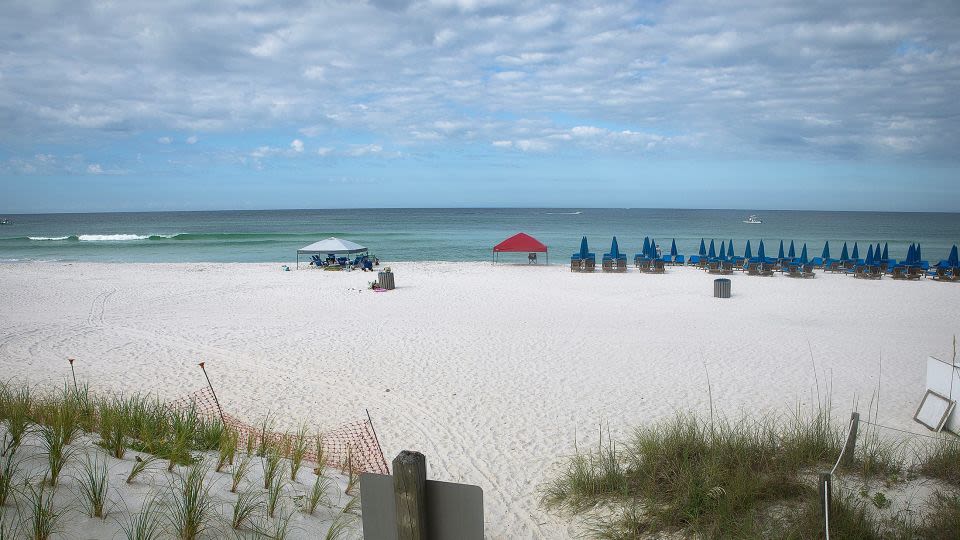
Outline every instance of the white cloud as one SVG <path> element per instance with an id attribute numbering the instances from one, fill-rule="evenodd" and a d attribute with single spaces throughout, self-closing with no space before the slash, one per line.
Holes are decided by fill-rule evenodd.
<path id="1" fill-rule="evenodd" d="M 196 135 L 190 135 L 186 140 L 187 144 L 188 144 L 192 145 L 197 143 L 199 139 Z"/>
<path id="2" fill-rule="evenodd" d="M 513 142 L 509 140 L 497 140 L 492 142 L 493 147 L 504 148 L 509 148 L 513 146 Z"/>
<path id="3" fill-rule="evenodd" d="M 334 152 L 334 149 L 329 147 L 321 147 L 317 149 L 317 154 L 322 157 L 325 157 L 329 155 Z"/>
<path id="4" fill-rule="evenodd" d="M 346 153 L 347 156 L 358 157 L 381 153 L 383 150 L 382 146 L 378 144 L 369 144 L 365 145 L 353 145 Z"/>
<path id="5" fill-rule="evenodd" d="M 290 144 L 291 149 L 295 152 L 298 153 L 302 153 L 304 149 L 304 146 L 302 141 L 298 139 L 294 139 Z"/>
<path id="6" fill-rule="evenodd" d="M 105 173 L 101 165 L 97 163 L 87 165 L 87 170 L 88 174 L 92 174 L 97 175 Z"/>
<path id="7" fill-rule="evenodd" d="M 167 145 L 172 143 L 172 138 L 170 137 L 165 136 L 157 139 L 157 142 L 161 144 Z"/>

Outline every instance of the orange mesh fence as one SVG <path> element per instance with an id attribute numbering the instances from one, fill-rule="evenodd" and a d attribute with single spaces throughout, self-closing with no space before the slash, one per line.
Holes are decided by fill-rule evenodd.
<path id="1" fill-rule="evenodd" d="M 307 436 L 307 452 L 304 457 L 310 461 L 317 462 L 317 440 L 321 441 L 325 465 L 338 468 L 345 471 L 352 468 L 354 472 L 367 472 L 383 474 L 389 474 L 389 470 L 381 448 L 371 423 L 367 419 L 348 423 L 321 433 Z M 254 426 L 222 411 L 208 386 L 171 402 L 169 406 L 174 409 L 184 410 L 194 407 L 199 417 L 206 420 L 221 419 L 230 428 L 236 431 L 239 439 L 238 446 L 245 447 L 250 440 L 252 446 L 257 448 L 265 438 L 271 445 L 288 451 L 294 440 L 294 435 L 286 433 L 271 431 L 264 432 L 261 426 Z"/>

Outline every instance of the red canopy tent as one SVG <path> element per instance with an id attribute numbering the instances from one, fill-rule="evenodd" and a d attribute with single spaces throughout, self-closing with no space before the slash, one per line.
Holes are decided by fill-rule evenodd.
<path id="1" fill-rule="evenodd" d="M 546 254 L 547 264 L 549 263 L 548 252 L 547 246 L 531 236 L 521 232 L 509 238 L 494 246 L 493 251 L 494 262 L 498 261 L 498 254 L 504 252 L 519 252 L 536 253 L 541 252 Z"/>

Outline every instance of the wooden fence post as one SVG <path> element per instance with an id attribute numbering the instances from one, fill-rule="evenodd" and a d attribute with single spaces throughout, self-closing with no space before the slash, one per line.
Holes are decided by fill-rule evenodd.
<path id="1" fill-rule="evenodd" d="M 397 531 L 399 540 L 427 540 L 426 478 L 426 464 L 425 457 L 422 453 L 404 450 L 400 452 L 393 461 L 393 481 L 397 520 Z"/>
<path id="2" fill-rule="evenodd" d="M 824 535 L 825 540 L 829 540 L 830 536 L 829 529 L 830 514 L 832 503 L 832 498 L 831 493 L 832 489 L 831 472 L 821 472 L 819 475 L 819 483 L 818 488 L 820 499 L 821 514 L 823 519 Z"/>
<path id="3" fill-rule="evenodd" d="M 843 451 L 844 457 L 842 464 L 846 466 L 852 465 L 854 460 L 855 448 L 858 430 L 859 420 L 860 416 L 858 412 L 853 412 L 851 415 L 851 420 L 849 434 Z"/>

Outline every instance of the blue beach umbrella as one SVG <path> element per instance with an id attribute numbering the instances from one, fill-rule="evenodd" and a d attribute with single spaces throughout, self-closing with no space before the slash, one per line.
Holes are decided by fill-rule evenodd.
<path id="1" fill-rule="evenodd" d="M 791 240 L 787 256 L 792 259 L 796 258 L 796 254 L 793 240 Z"/>
<path id="2" fill-rule="evenodd" d="M 780 240 L 779 245 L 778 255 L 778 259 L 783 259 L 785 258 L 784 249 L 784 245 L 783 240 Z"/>
<path id="3" fill-rule="evenodd" d="M 587 237 L 583 235 L 581 242 L 579 255 L 581 259 L 587 259 L 589 251 Z"/>
<path id="4" fill-rule="evenodd" d="M 884 245 L 882 252 L 882 256 L 881 259 L 884 260 L 889 260 L 888 247 L 888 243 L 885 242 Z"/>
<path id="5" fill-rule="evenodd" d="M 852 251 L 852 259 L 857 260 L 860 258 L 859 255 L 858 245 L 856 241 Z"/>
<path id="6" fill-rule="evenodd" d="M 765 249 L 763 240 L 761 239 L 759 243 L 757 255 L 758 258 L 762 260 L 765 259 Z"/>
<path id="7" fill-rule="evenodd" d="M 675 258 L 678 254 L 675 239 L 673 239 L 671 245 L 670 255 Z"/>
<path id="8" fill-rule="evenodd" d="M 609 255 L 614 259 L 619 258 L 620 253 L 616 236 L 613 236 L 612 242 Z"/>
<path id="9" fill-rule="evenodd" d="M 875 261 L 881 260 L 881 247 L 879 242 L 878 242 L 875 248 L 874 253 L 874 257 Z"/>
<path id="10" fill-rule="evenodd" d="M 752 259 L 752 253 L 751 246 L 749 238 L 746 243 L 746 244 L 744 252 L 744 258 L 748 259 Z"/>
<path id="11" fill-rule="evenodd" d="M 808 264 L 808 259 L 807 248 L 806 243 L 804 243 L 801 251 L 800 262 L 802 264 Z"/>
<path id="12" fill-rule="evenodd" d="M 656 253 L 656 247 L 657 245 L 655 239 L 650 238 L 652 239 L 651 240 L 649 244 L 649 252 L 650 250 L 649 257 L 650 259 L 656 258 L 657 254 Z"/>
<path id="13" fill-rule="evenodd" d="M 829 259 L 830 257 L 829 241 L 826 241 L 821 255 L 821 258 L 825 260 Z"/>
<path id="14" fill-rule="evenodd" d="M 719 258 L 724 260 L 727 258 L 725 244 L 721 241 L 720 246 Z"/>
<path id="15" fill-rule="evenodd" d="M 728 242 L 728 246 L 727 253 L 728 257 L 732 258 L 735 257 L 733 244 L 731 238 Z"/>
<path id="16" fill-rule="evenodd" d="M 698 254 L 701 256 L 705 256 L 707 252 L 706 251 L 705 243 L 703 238 L 702 237 L 701 241 Z"/>
<path id="17" fill-rule="evenodd" d="M 915 254 L 916 263 L 922 263 L 921 247 L 919 243 L 917 243 Z"/>
<path id="18" fill-rule="evenodd" d="M 958 248 L 956 244 L 952 248 L 948 257 L 948 262 L 951 267 L 960 266 L 960 257 L 958 257 Z"/>
<path id="19" fill-rule="evenodd" d="M 868 265 L 873 265 L 874 263 L 874 249 L 872 245 L 870 245 L 866 256 L 865 264 Z"/>
<path id="20" fill-rule="evenodd" d="M 915 259 L 915 247 L 914 243 L 909 245 L 907 253 L 906 258 L 904 262 L 907 264 L 912 264 Z"/>
<path id="21" fill-rule="evenodd" d="M 650 242 L 649 237 L 645 237 L 643 245 L 641 251 L 644 257 L 649 257 L 650 246 Z"/>
<path id="22" fill-rule="evenodd" d="M 707 256 L 712 259 L 716 257 L 715 244 L 713 238 L 710 243 L 708 254 Z"/>
<path id="23" fill-rule="evenodd" d="M 845 261 L 849 260 L 848 251 L 846 242 L 844 242 L 841 253 L 840 258 L 841 261 Z"/>

